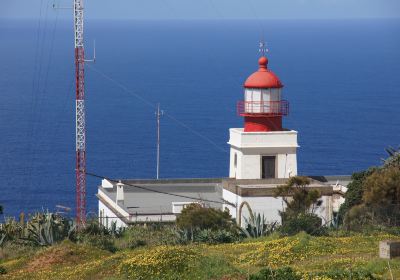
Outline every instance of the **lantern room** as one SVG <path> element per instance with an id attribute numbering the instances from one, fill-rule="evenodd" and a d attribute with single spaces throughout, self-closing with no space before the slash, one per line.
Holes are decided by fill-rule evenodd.
<path id="1" fill-rule="evenodd" d="M 282 116 L 287 115 L 289 110 L 289 104 L 286 100 L 282 100 L 282 84 L 277 76 L 267 68 L 268 59 L 264 56 L 259 59 L 259 69 L 247 78 L 244 85 L 244 101 L 239 101 L 237 106 L 238 114 L 245 118 L 245 125 L 244 130 L 248 132 L 255 131 L 282 131 Z"/>

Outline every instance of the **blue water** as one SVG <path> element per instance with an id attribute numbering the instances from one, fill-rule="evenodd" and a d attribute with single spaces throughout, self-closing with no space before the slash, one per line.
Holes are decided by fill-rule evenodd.
<path id="1" fill-rule="evenodd" d="M 92 40 L 96 39 L 97 62 L 86 69 L 87 125 L 87 165 L 89 171 L 115 178 L 155 178 L 156 160 L 156 127 L 154 109 L 136 97 L 136 93 L 153 104 L 160 102 L 163 110 L 189 127 L 192 131 L 164 115 L 161 122 L 161 177 L 224 177 L 228 175 L 228 128 L 242 126 L 242 119 L 235 114 L 235 103 L 242 98 L 242 84 L 246 77 L 257 69 L 258 43 L 262 27 L 269 44 L 269 66 L 285 84 L 284 95 L 290 102 L 291 112 L 284 122 L 285 126 L 299 131 L 298 165 L 300 174 L 325 175 L 346 174 L 379 164 L 387 146 L 400 144 L 400 51 L 400 20 L 294 21 L 275 20 L 261 22 L 251 21 L 90 21 L 85 24 L 86 48 L 88 59 L 92 54 Z M 37 21 L 0 21 L 0 203 L 4 206 L 6 215 L 17 215 L 20 211 L 29 212 L 42 209 L 54 210 L 56 204 L 74 207 L 75 187 L 74 167 L 75 149 L 73 35 L 72 22 L 57 21 L 51 14 L 39 30 Z M 96 212 L 96 190 L 101 180 L 88 177 L 87 187 L 88 209 Z M 103 73 L 129 89 L 130 94 L 97 73 Z M 197 134 L 207 137 L 214 145 Z"/>

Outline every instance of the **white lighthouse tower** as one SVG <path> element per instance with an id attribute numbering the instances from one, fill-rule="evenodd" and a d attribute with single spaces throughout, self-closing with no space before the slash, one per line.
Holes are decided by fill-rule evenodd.
<path id="1" fill-rule="evenodd" d="M 297 138 L 297 131 L 286 129 L 282 127 L 282 117 L 289 113 L 289 105 L 288 101 L 282 99 L 282 90 L 283 86 L 279 79 L 273 72 L 268 69 L 268 59 L 263 55 L 259 60 L 259 69 L 247 78 L 244 84 L 244 100 L 238 102 L 237 107 L 238 114 L 244 118 L 244 128 L 231 128 L 229 141 L 230 149 L 230 168 L 229 177 L 239 179 L 286 178 L 297 175 L 297 161 L 296 152 L 298 147 Z"/>

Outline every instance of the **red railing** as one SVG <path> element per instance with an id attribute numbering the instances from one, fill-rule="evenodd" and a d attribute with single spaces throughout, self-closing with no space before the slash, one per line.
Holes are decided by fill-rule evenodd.
<path id="1" fill-rule="evenodd" d="M 242 116 L 252 115 L 273 116 L 284 116 L 288 115 L 289 111 L 289 102 L 285 100 L 279 101 L 239 101 L 237 104 L 237 113 Z"/>

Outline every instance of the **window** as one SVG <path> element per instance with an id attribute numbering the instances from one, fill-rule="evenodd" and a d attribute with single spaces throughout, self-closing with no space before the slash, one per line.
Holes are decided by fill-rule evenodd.
<path id="1" fill-rule="evenodd" d="M 275 178 L 275 165 L 276 157 L 274 156 L 262 156 L 262 176 L 260 176 L 264 179 L 269 178 Z"/>

